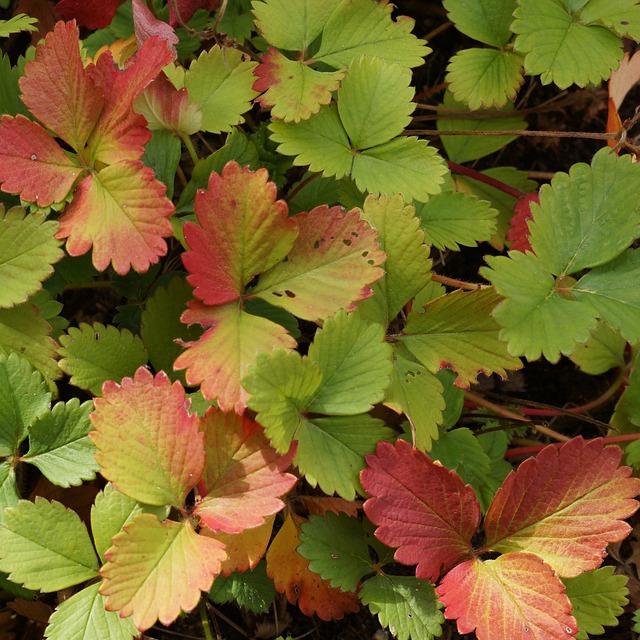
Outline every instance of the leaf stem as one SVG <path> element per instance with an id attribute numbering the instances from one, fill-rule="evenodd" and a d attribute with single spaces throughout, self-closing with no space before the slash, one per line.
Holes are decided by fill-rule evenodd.
<path id="1" fill-rule="evenodd" d="M 487 185 L 495 188 L 517 199 L 527 195 L 520 190 L 497 179 L 491 177 L 478 171 L 451 161 L 449 161 L 448 166 L 452 173 L 464 175 Z"/>
<path id="2" fill-rule="evenodd" d="M 404 132 L 405 135 L 457 136 L 474 136 L 489 137 L 512 136 L 531 137 L 554 138 L 586 139 L 599 140 L 618 140 L 621 135 L 617 132 L 608 133 L 604 132 L 557 131 L 531 130 L 494 130 L 490 131 L 480 130 L 449 130 L 427 129 L 409 129 Z"/>
<path id="3" fill-rule="evenodd" d="M 438 274 L 432 273 L 430 278 L 434 281 L 451 287 L 473 291 L 487 288 L 491 285 L 486 285 L 478 283 L 472 283 Z"/>
<path id="4" fill-rule="evenodd" d="M 199 160 L 197 152 L 190 137 L 186 134 L 181 134 L 181 139 L 190 156 L 192 161 L 195 166 Z"/>
<path id="5" fill-rule="evenodd" d="M 201 597 L 199 604 L 199 610 L 201 622 L 205 637 L 206 640 L 215 640 L 212 630 L 210 620 L 208 614 L 204 597 Z"/>
<path id="6" fill-rule="evenodd" d="M 464 394 L 465 398 L 475 405 L 488 409 L 498 415 L 518 422 L 525 423 L 531 422 L 524 416 L 492 402 L 476 393 L 465 389 Z"/>
<path id="7" fill-rule="evenodd" d="M 507 451 L 505 455 L 506 458 L 511 458 L 527 456 L 531 454 L 535 454 L 549 445 L 545 444 L 539 444 L 541 445 L 513 448 Z M 618 436 L 611 436 L 603 437 L 602 439 L 605 444 L 618 444 L 640 440 L 640 433 L 636 433 L 632 434 L 626 434 Z"/>

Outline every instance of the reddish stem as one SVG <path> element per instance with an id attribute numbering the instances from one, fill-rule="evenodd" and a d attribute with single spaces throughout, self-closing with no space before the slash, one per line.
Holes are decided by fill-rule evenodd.
<path id="1" fill-rule="evenodd" d="M 559 446 L 563 443 L 554 443 L 553 445 L 543 444 L 532 446 L 513 448 L 508 450 L 505 455 L 506 458 L 511 458 L 527 456 L 537 453 L 548 446 Z M 603 437 L 602 439 L 605 444 L 615 444 L 635 441 L 640 439 L 640 433 L 635 433 L 616 436 Z"/>
<path id="2" fill-rule="evenodd" d="M 486 175 L 480 172 L 465 166 L 449 161 L 448 164 L 450 170 L 454 173 L 466 176 L 495 188 L 517 199 L 518 199 L 526 195 L 524 192 L 501 181 Z"/>

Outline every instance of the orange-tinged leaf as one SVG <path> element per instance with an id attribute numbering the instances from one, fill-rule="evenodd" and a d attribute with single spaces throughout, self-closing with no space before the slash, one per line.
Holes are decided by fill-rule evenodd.
<path id="1" fill-rule="evenodd" d="M 312 496 L 297 496 L 297 500 L 304 506 L 311 515 L 325 515 L 328 513 L 336 513 L 334 514 L 344 513 L 352 517 L 357 517 L 361 504 L 355 501 L 349 501 L 336 497 Z"/>
<path id="2" fill-rule="evenodd" d="M 196 534 L 188 520 L 180 523 L 167 520 L 161 523 L 154 514 L 143 514 L 138 516 L 113 538 L 113 546 L 105 553 L 106 563 L 101 570 L 103 582 L 99 592 L 106 597 L 106 610 L 119 611 L 122 617 L 132 615 L 134 624 L 141 632 L 154 625 L 157 620 L 166 625 L 171 624 L 182 611 L 191 611 L 199 602 L 202 591 L 209 591 L 215 575 L 219 575 L 221 562 L 225 556 L 223 545 L 212 538 Z"/>
<path id="3" fill-rule="evenodd" d="M 2 191 L 15 194 L 20 194 L 23 200 L 45 207 L 57 202 L 63 201 L 73 186 L 76 179 L 84 171 L 62 149 L 41 126 L 18 114 L 15 118 L 3 115 L 0 119 L 0 139 L 2 143 L 0 150 L 0 180 Z"/>
<path id="4" fill-rule="evenodd" d="M 599 566 L 606 553 L 606 544 L 622 540 L 632 529 L 624 520 L 636 511 L 638 504 L 634 497 L 640 493 L 640 479 L 630 477 L 630 467 L 619 467 L 622 451 L 617 447 L 604 447 L 602 439 L 586 441 L 579 436 L 560 446 L 551 445 L 542 450 L 538 455 L 523 462 L 517 470 L 509 475 L 495 496 L 485 518 L 486 548 L 502 552 L 523 551 L 537 554 L 562 577 L 572 577 Z"/>
<path id="5" fill-rule="evenodd" d="M 195 209 L 198 224 L 186 224 L 184 230 L 189 250 L 183 254 L 183 261 L 190 274 L 187 279 L 194 288 L 194 294 L 206 304 L 213 305 L 222 304 L 238 299 L 246 285 L 258 274 L 270 268 L 284 258 L 293 246 L 297 233 L 297 223 L 289 217 L 286 202 L 276 199 L 277 191 L 276 184 L 269 182 L 266 168 L 255 172 L 232 161 L 226 164 L 221 175 L 214 172 L 210 175 L 207 189 L 197 191 Z"/>
<path id="6" fill-rule="evenodd" d="M 319 575 L 310 571 L 308 561 L 298 554 L 297 549 L 300 543 L 299 526 L 303 520 L 289 514 L 267 552 L 267 573 L 273 579 L 276 591 L 285 594 L 290 604 L 296 604 L 306 616 L 316 615 L 325 621 L 341 619 L 345 614 L 356 612 L 360 606 L 357 594 L 344 592 L 331 586 L 329 582 L 321 579 Z"/>
<path id="7" fill-rule="evenodd" d="M 397 548 L 394 556 L 397 561 L 406 564 L 417 564 L 415 576 L 435 582 L 442 573 L 469 556 L 472 550 L 471 540 L 480 522 L 480 508 L 473 489 L 464 483 L 456 473 L 438 464 L 403 440 L 398 440 L 395 444 L 379 442 L 376 453 L 366 457 L 367 467 L 361 473 L 361 483 L 370 497 L 364 504 L 365 515 L 377 526 L 375 535 L 384 544 Z"/>
<path id="8" fill-rule="evenodd" d="M 259 425 L 251 419 L 232 413 L 224 413 L 213 407 L 208 410 L 201 423 L 205 441 L 205 465 L 203 479 L 206 495 L 196 506 L 194 512 L 206 527 L 215 532 L 234 534 L 263 524 L 266 517 L 275 514 L 285 506 L 280 498 L 294 486 L 297 477 L 285 472 L 291 462 L 291 456 L 280 456 L 271 447 Z"/>
<path id="9" fill-rule="evenodd" d="M 117 8 L 123 0 L 62 0 L 55 5 L 55 9 L 58 14 L 64 18 L 70 20 L 75 18 L 82 25 L 90 29 L 100 29 L 108 26 L 115 15 Z"/>
<path id="10" fill-rule="evenodd" d="M 201 529 L 201 534 L 217 539 L 224 544 L 227 555 L 221 566 L 221 573 L 227 577 L 234 572 L 244 572 L 254 568 L 264 556 L 272 534 L 275 516 L 268 516 L 262 525 L 251 529 L 247 529 L 237 534 L 214 533 L 205 528 Z"/>
<path id="11" fill-rule="evenodd" d="M 204 438 L 198 427 L 198 417 L 189 413 L 190 404 L 179 381 L 172 384 L 164 372 L 160 372 L 154 377 L 146 368 L 140 367 L 133 378 L 124 378 L 120 384 L 110 381 L 103 384 L 103 397 L 94 399 L 96 410 L 90 415 L 95 430 L 89 434 L 96 446 L 95 458 L 101 468 L 102 475 L 113 483 L 119 491 L 145 504 L 182 506 L 186 496 L 199 480 L 204 469 Z"/>
<path id="12" fill-rule="evenodd" d="M 124 275 L 132 268 L 139 272 L 145 271 L 166 253 L 167 247 L 164 238 L 172 235 L 172 227 L 167 218 L 173 213 L 173 204 L 165 196 L 166 186 L 154 178 L 154 171 L 137 161 L 124 161 L 107 167 L 85 178 L 78 185 L 73 202 L 66 208 L 60 219 L 60 229 L 56 237 L 62 239 L 67 238 L 66 249 L 71 256 L 84 255 L 93 245 L 93 265 L 100 270 L 105 270 L 111 263 L 118 274 Z"/>
<path id="13" fill-rule="evenodd" d="M 241 383 L 259 354 L 276 349 L 294 349 L 297 343 L 283 327 L 264 318 L 248 314 L 235 304 L 216 307 L 206 306 L 194 299 L 180 318 L 186 324 L 199 324 L 207 329 L 198 341 L 187 343 L 185 352 L 176 359 L 173 367 L 177 370 L 186 369 L 186 379 L 189 385 L 201 384 L 201 392 L 206 399 L 215 399 L 222 410 L 242 413 L 246 406 L 248 395 Z"/>
<path id="14" fill-rule="evenodd" d="M 572 607 L 562 582 L 542 560 L 533 554 L 523 553 L 508 553 L 495 560 L 482 561 L 478 559 L 469 560 L 457 566 L 447 574 L 437 590 L 440 599 L 445 605 L 445 618 L 456 619 L 459 634 L 467 634 L 475 630 L 478 640 L 566 640 L 574 637 L 577 632 L 577 624 L 571 613 Z"/>
<path id="15" fill-rule="evenodd" d="M 386 256 L 377 244 L 377 232 L 362 219 L 358 208 L 347 211 L 338 206 L 330 207 L 324 205 L 293 216 L 299 227 L 299 235 L 286 261 L 277 265 L 261 277 L 253 293 L 270 303 L 284 308 L 298 317 L 313 321 L 326 318 L 340 309 L 353 310 L 357 302 L 372 295 L 371 284 L 381 278 L 385 271 L 380 267 Z"/>
<path id="16" fill-rule="evenodd" d="M 114 62 L 111 52 L 107 51 L 99 57 L 95 66 L 90 68 L 90 74 L 102 91 L 105 97 L 103 110 L 88 143 L 89 156 L 92 160 L 110 164 L 123 160 L 135 160 L 140 158 L 151 135 L 146 126 L 146 119 L 133 111 L 134 101 L 158 75 L 164 66 L 173 60 L 174 56 L 165 40 L 151 36 L 133 57 L 127 61 L 127 66 L 121 70 Z"/>
<path id="17" fill-rule="evenodd" d="M 37 47 L 35 59 L 26 64 L 24 76 L 20 80 L 23 101 L 33 115 L 47 127 L 68 143 L 77 151 L 81 151 L 88 139 L 100 115 L 103 104 L 103 94 L 83 65 L 80 55 L 79 31 L 74 22 L 66 23 L 58 22 L 53 31 L 46 35 L 43 43 Z"/>

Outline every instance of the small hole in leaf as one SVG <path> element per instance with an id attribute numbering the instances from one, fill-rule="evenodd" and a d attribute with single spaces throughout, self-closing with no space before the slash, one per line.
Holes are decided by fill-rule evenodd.
<path id="1" fill-rule="evenodd" d="M 369 253 L 368 251 L 363 251 L 361 255 L 363 256 L 361 257 L 365 257 L 370 254 Z"/>
<path id="2" fill-rule="evenodd" d="M 358 232 L 354 231 L 352 231 L 351 234 L 353 237 L 359 237 L 359 236 Z"/>
<path id="3" fill-rule="evenodd" d="M 375 263 L 376 262 L 372 259 L 370 259 L 366 262 L 370 265 L 374 265 Z"/>
<path id="4" fill-rule="evenodd" d="M 34 152 L 34 154 L 31 154 L 30 158 L 32 161 L 36 161 L 37 160 L 37 156 Z"/>
<path id="5" fill-rule="evenodd" d="M 320 246 L 320 240 L 318 239 L 313 243 L 313 247 L 314 249 L 318 249 Z"/>
<path id="6" fill-rule="evenodd" d="M 347 246 L 351 246 L 352 242 L 350 239 L 343 239 L 343 243 Z"/>
<path id="7" fill-rule="evenodd" d="M 284 295 L 280 292 L 272 292 L 272 296 L 273 295 L 277 297 L 281 297 Z"/>
<path id="8" fill-rule="evenodd" d="M 295 298 L 296 296 L 296 294 L 290 290 L 285 290 L 285 295 L 290 298 Z"/>

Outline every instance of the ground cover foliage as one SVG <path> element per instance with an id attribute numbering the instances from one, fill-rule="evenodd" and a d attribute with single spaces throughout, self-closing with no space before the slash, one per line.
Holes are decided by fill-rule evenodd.
<path id="1" fill-rule="evenodd" d="M 454 0 L 392 3 L 374 0 L 59 0 L 2 1 L 0 77 L 0 639 L 100 640 L 142 638 L 350 638 L 544 640 L 630 637 L 640 631 L 640 526 L 635 515 L 640 487 L 640 168 L 635 137 L 640 5 L 636 0 Z"/>

